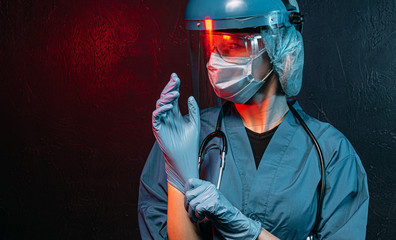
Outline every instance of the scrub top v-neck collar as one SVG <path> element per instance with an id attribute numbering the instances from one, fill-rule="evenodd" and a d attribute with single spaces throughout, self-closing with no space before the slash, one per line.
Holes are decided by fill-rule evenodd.
<path id="1" fill-rule="evenodd" d="M 296 123 L 291 111 L 288 112 L 275 133 L 262 157 L 259 165 L 257 169 L 256 168 L 253 154 L 246 131 L 241 118 L 241 117 L 233 105 L 225 114 L 223 121 L 224 127 L 224 131 L 227 137 L 229 144 L 229 154 L 231 154 L 239 173 L 242 183 L 243 190 L 242 205 L 242 210 L 243 212 L 247 210 L 250 201 L 254 199 L 260 199 L 263 208 L 265 209 L 268 203 L 272 186 L 276 178 L 277 170 L 281 167 L 283 156 L 296 130 Z M 260 194 L 261 197 L 257 198 L 256 194 Z M 289 130 L 293 128 L 293 132 Z M 263 198 L 262 196 L 268 196 Z"/>

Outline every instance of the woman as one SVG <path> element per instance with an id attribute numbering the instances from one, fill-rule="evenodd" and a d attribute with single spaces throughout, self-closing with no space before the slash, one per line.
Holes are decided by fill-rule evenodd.
<path id="1" fill-rule="evenodd" d="M 153 131 L 157 141 L 152 150 L 142 173 L 139 200 L 139 220 L 142 239 L 304 239 L 310 236 L 320 239 L 365 239 L 368 204 L 368 193 L 366 175 L 358 156 L 347 139 L 331 125 L 319 121 L 305 114 L 297 103 L 288 102 L 287 98 L 297 95 L 301 88 L 303 59 L 302 36 L 296 29 L 300 29 L 302 19 L 295 2 L 275 0 L 227 1 L 191 0 L 186 8 L 186 25 L 191 38 L 193 78 L 201 79 L 200 72 L 194 71 L 195 65 L 205 66 L 204 75 L 208 77 L 216 95 L 227 102 L 221 107 L 210 108 L 200 111 L 193 97 L 188 99 L 189 115 L 183 118 L 178 108 L 180 79 L 174 73 L 157 102 L 157 108 L 153 113 Z M 228 148 L 224 170 L 219 169 L 220 156 L 219 151 L 223 145 L 222 138 L 216 137 L 203 149 L 201 169 L 197 164 L 200 146 L 206 136 L 215 130 L 218 124 L 225 135 L 225 144 Z M 315 147 L 309 131 L 313 133 L 322 151 Z M 323 175 L 318 155 L 323 155 Z M 199 45 L 194 46 L 194 34 Z M 219 190 L 216 185 L 220 175 Z M 304 128 L 305 122 L 310 131 Z"/>

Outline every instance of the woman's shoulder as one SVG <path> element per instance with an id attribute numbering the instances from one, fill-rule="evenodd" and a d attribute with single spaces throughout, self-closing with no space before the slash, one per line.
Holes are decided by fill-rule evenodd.
<path id="1" fill-rule="evenodd" d="M 330 123 L 328 122 L 322 121 L 316 118 L 311 116 L 304 111 L 298 103 L 297 103 L 293 105 L 297 111 L 306 123 L 316 138 L 322 138 L 326 139 L 334 144 L 339 142 L 343 142 L 345 141 L 349 143 L 350 144 L 349 142 L 343 133 L 342 133 L 335 127 Z"/>
<path id="2" fill-rule="evenodd" d="M 335 146 L 343 145 L 347 146 L 352 147 L 352 145 L 344 134 L 340 131 L 334 126 L 330 123 L 323 121 L 317 119 L 307 114 L 305 114 L 306 121 L 309 127 L 317 137 L 321 139 L 327 143 L 331 145 L 337 145 Z"/>
<path id="3" fill-rule="evenodd" d="M 305 113 L 304 112 L 307 124 L 315 137 L 316 137 L 321 148 L 324 154 L 326 165 L 327 171 L 331 171 L 338 163 L 345 161 L 351 161 L 355 162 L 360 165 L 360 160 L 351 142 L 347 138 L 344 134 L 331 124 L 327 122 L 321 121 Z"/>

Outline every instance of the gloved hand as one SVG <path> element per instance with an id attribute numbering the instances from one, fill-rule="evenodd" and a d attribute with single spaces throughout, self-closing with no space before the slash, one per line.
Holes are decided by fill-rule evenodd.
<path id="1" fill-rule="evenodd" d="M 163 90 L 159 100 L 157 101 L 156 108 L 152 115 L 152 124 L 154 136 L 163 152 L 166 162 L 167 181 L 180 191 L 184 193 L 184 183 L 190 178 L 196 178 L 199 176 L 198 171 L 198 156 L 199 144 L 200 120 L 199 109 L 194 97 L 189 97 L 188 102 L 189 116 L 184 118 L 181 115 L 178 104 L 180 80 L 177 75 L 173 73 L 170 80 Z"/>
<path id="2" fill-rule="evenodd" d="M 215 185 L 209 182 L 193 178 L 194 179 L 189 179 L 185 185 L 185 206 L 192 222 L 198 222 L 202 221 L 206 218 L 210 220 L 225 239 L 257 239 L 261 231 L 261 223 L 253 220 L 247 217 L 243 214 L 226 199 L 223 194 L 216 189 Z"/>

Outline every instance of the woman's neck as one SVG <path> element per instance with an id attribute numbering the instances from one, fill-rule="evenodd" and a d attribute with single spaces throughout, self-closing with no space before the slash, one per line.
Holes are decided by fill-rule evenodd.
<path id="1" fill-rule="evenodd" d="M 245 104 L 234 104 L 237 110 L 241 116 L 244 126 L 249 129 L 253 131 L 258 133 L 262 133 L 272 129 L 277 126 L 281 123 L 286 114 L 289 109 L 287 105 L 286 96 L 277 94 L 278 82 L 276 74 L 273 74 L 259 91 Z"/>

